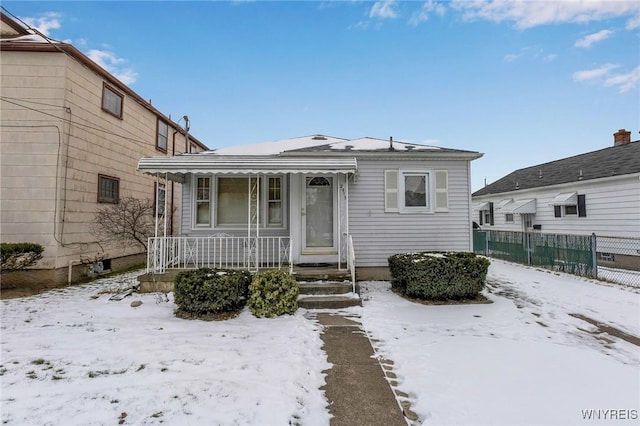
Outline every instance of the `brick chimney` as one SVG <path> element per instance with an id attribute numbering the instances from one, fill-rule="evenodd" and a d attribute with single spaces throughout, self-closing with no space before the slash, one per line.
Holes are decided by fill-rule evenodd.
<path id="1" fill-rule="evenodd" d="M 614 138 L 614 146 L 622 145 L 627 144 L 631 142 L 631 132 L 624 129 L 621 129 L 617 132 L 613 134 Z"/>

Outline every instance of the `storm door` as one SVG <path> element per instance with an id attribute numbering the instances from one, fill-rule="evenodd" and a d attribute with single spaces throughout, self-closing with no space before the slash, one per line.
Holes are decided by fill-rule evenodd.
<path id="1" fill-rule="evenodd" d="M 305 179 L 305 207 L 303 211 L 303 220 L 304 248 L 311 251 L 335 248 L 334 227 L 334 187 L 333 177 L 315 176 L 307 176 Z"/>

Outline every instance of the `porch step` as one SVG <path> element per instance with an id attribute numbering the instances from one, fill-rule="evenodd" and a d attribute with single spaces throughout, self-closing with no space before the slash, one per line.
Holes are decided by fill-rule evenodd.
<path id="1" fill-rule="evenodd" d="M 354 306 L 362 306 L 361 298 L 356 298 L 334 295 L 330 295 L 328 296 L 316 296 L 302 297 L 298 299 L 298 305 L 300 308 L 311 309 L 337 309 L 346 308 Z"/>
<path id="2" fill-rule="evenodd" d="M 299 282 L 299 293 L 306 295 L 328 295 L 345 294 L 352 291 L 352 286 L 350 282 L 324 281 L 318 281 L 314 282 Z"/>
<path id="3" fill-rule="evenodd" d="M 293 269 L 293 274 L 297 281 L 324 281 L 328 280 L 335 281 L 341 281 L 350 280 L 351 278 L 349 271 L 345 270 L 338 270 L 337 265 L 333 265 L 326 267 L 300 267 L 296 264 Z"/>

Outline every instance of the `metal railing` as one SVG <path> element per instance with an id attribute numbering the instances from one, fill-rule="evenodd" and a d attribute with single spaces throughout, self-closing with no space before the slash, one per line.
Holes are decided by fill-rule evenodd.
<path id="1" fill-rule="evenodd" d="M 230 269 L 246 269 L 253 271 L 266 268 L 281 269 L 286 265 L 291 269 L 291 246 L 289 237 L 242 237 L 226 235 L 222 236 L 194 237 L 149 237 L 147 259 L 147 272 L 163 273 L 168 269 L 195 269 L 203 267 Z"/>
<path id="2" fill-rule="evenodd" d="M 487 231 L 474 231 L 474 251 L 479 254 L 533 266 L 539 266 L 549 269 L 589 277 L 597 277 L 595 257 L 595 236 L 558 234 L 529 233 L 510 231 L 501 231 L 489 230 Z"/>
<path id="3" fill-rule="evenodd" d="M 532 233 L 505 231 L 474 231 L 474 252 L 488 256 L 524 264 L 539 266 L 550 269 L 636 287 L 640 287 L 640 238 L 631 238 L 590 235 L 579 235 Z"/>
<path id="4" fill-rule="evenodd" d="M 355 253 L 352 236 L 348 234 L 347 239 L 347 250 L 348 254 L 347 259 L 348 267 L 350 272 L 352 284 L 352 290 L 355 294 L 356 290 L 355 283 L 356 283 L 355 264 Z"/>

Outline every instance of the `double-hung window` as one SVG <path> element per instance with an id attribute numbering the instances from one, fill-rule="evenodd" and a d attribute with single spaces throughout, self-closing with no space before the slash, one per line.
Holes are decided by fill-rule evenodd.
<path id="1" fill-rule="evenodd" d="M 384 181 L 385 212 L 421 213 L 444 212 L 448 211 L 448 172 L 444 170 L 431 171 L 407 170 L 385 170 Z"/>
<path id="2" fill-rule="evenodd" d="M 123 101 L 123 96 L 114 89 L 105 83 L 103 84 L 102 103 L 102 109 L 118 118 L 122 119 Z"/>
<path id="3" fill-rule="evenodd" d="M 97 201 L 100 203 L 106 203 L 117 204 L 119 201 L 119 179 L 115 177 L 112 177 L 104 175 L 98 175 L 98 194 Z"/>
<path id="4" fill-rule="evenodd" d="M 168 124 L 164 121 L 158 118 L 157 123 L 157 129 L 156 148 L 161 151 L 166 153 L 168 144 Z"/>
<path id="5" fill-rule="evenodd" d="M 211 222 L 211 177 L 197 177 L 196 182 L 196 195 L 195 199 L 196 209 L 196 226 L 209 226 Z"/>
<path id="6" fill-rule="evenodd" d="M 283 211 L 282 188 L 282 177 L 268 177 L 267 199 L 267 226 L 278 227 L 283 226 Z"/>

